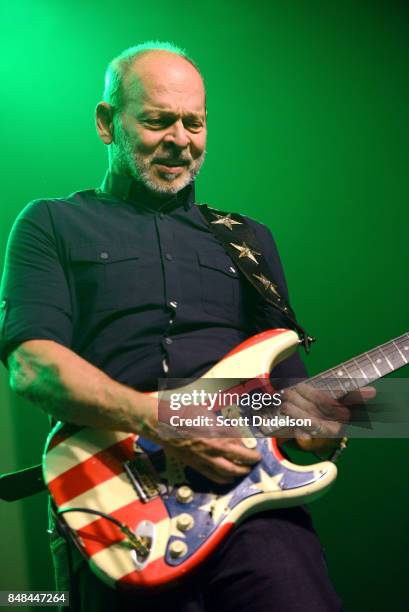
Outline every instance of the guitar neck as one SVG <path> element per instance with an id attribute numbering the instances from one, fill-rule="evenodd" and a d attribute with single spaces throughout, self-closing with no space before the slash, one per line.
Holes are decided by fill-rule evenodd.
<path id="1" fill-rule="evenodd" d="M 317 388 L 329 391 L 336 398 L 341 397 L 351 390 L 361 388 L 393 372 L 409 363 L 409 333 L 405 333 L 397 338 L 379 346 L 322 373 L 309 379 L 307 382 Z"/>

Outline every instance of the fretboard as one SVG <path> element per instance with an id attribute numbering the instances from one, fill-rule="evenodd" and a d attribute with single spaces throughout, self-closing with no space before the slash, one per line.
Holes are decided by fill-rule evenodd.
<path id="1" fill-rule="evenodd" d="M 336 398 L 341 397 L 351 390 L 363 387 L 387 375 L 409 363 L 409 333 L 406 333 L 401 336 L 360 355 L 322 373 L 309 379 L 307 382 L 318 388 L 329 391 Z"/>

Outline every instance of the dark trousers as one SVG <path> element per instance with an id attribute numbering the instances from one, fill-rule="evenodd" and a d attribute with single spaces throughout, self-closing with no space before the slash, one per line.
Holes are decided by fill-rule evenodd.
<path id="1" fill-rule="evenodd" d="M 177 587 L 149 595 L 142 594 L 122 595 L 104 584 L 91 571 L 69 544 L 72 557 L 71 585 L 67 564 L 67 545 L 60 539 L 55 541 L 53 557 L 56 568 L 57 588 L 70 590 L 72 610 L 92 612 L 110 612 L 114 610 L 138 612 L 336 612 L 342 611 L 342 605 L 329 579 L 323 552 L 309 515 L 303 507 L 270 511 L 251 517 L 234 529 L 201 568 Z"/>

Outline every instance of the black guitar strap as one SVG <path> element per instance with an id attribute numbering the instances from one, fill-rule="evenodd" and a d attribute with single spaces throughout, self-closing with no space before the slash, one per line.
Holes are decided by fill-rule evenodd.
<path id="1" fill-rule="evenodd" d="M 219 241 L 228 255 L 245 277 L 255 288 L 267 302 L 283 314 L 292 328 L 297 331 L 307 353 L 309 352 L 311 343 L 315 341 L 297 321 L 293 310 L 279 292 L 277 285 L 271 277 L 271 273 L 255 235 L 252 229 L 243 216 L 237 213 L 230 213 L 211 208 L 205 204 L 197 205 L 209 228 Z"/>

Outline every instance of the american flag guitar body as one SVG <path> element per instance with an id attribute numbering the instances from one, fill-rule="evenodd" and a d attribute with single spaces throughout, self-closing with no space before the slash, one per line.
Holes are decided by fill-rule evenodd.
<path id="1" fill-rule="evenodd" d="M 110 586 L 121 589 L 158 587 L 178 580 L 199 565 L 215 548 L 234 525 L 253 513 L 269 508 L 290 506 L 311 501 L 327 490 L 336 478 L 337 471 L 333 462 L 325 461 L 307 466 L 295 465 L 283 457 L 274 438 L 250 438 L 243 443 L 257 447 L 262 459 L 247 476 L 229 485 L 217 485 L 181 464 L 167 458 L 161 448 L 133 434 L 87 428 L 76 428 L 60 423 L 50 432 L 43 458 L 44 479 L 63 523 L 95 573 Z M 210 380 L 267 378 L 274 365 L 291 354 L 299 344 L 297 333 L 289 330 L 279 329 L 260 333 L 239 345 L 202 377 Z M 360 381 L 360 387 L 406 364 L 409 359 L 409 335 L 405 335 L 310 380 L 312 384 L 322 382 L 331 372 L 333 377 L 340 373 Z"/>

